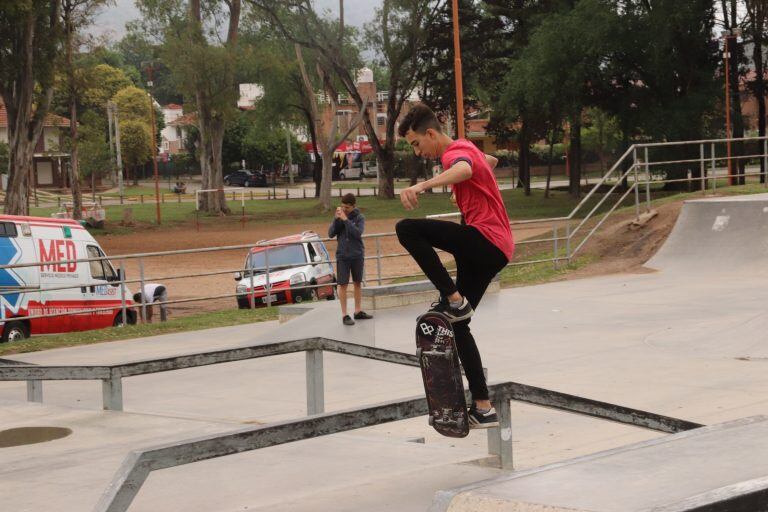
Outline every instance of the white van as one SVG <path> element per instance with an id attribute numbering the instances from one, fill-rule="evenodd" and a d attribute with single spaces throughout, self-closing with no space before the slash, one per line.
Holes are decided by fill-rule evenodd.
<path id="1" fill-rule="evenodd" d="M 37 262 L 46 264 L 25 267 L 0 269 L 0 325 L 2 329 L 2 341 L 17 341 L 33 335 L 97 329 L 122 324 L 122 299 L 119 285 L 120 275 L 107 260 L 87 262 L 59 263 L 68 260 L 104 257 L 104 253 L 97 242 L 86 229 L 74 220 L 0 215 L 0 265 L 18 265 Z M 64 313 L 56 316 L 13 321 L 14 317 L 54 314 Z M 133 304 L 131 292 L 125 288 L 125 300 L 128 307 Z M 136 323 L 136 313 L 128 309 L 128 323 Z M 108 308 L 103 311 L 87 311 L 93 308 Z"/>
<path id="2" fill-rule="evenodd" d="M 254 306 L 262 306 L 268 303 L 275 304 L 298 303 L 305 300 L 322 299 L 331 300 L 335 298 L 335 278 L 329 254 L 323 242 L 315 232 L 307 231 L 303 233 L 267 241 L 260 241 L 258 245 L 250 250 L 244 263 L 244 273 L 239 272 L 235 274 L 237 301 L 239 309 L 250 309 L 252 294 Z M 267 282 L 265 270 L 267 263 L 270 268 L 279 267 L 269 273 L 270 294 L 267 298 L 266 289 Z M 268 263 L 266 252 L 269 247 Z"/>

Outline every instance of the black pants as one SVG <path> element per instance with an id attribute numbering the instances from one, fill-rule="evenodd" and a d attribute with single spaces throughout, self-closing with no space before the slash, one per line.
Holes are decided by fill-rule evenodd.
<path id="1" fill-rule="evenodd" d="M 400 243 L 413 257 L 422 270 L 439 291 L 442 296 L 446 297 L 457 291 L 469 301 L 473 308 L 477 308 L 484 293 L 492 279 L 509 262 L 504 253 L 481 234 L 476 228 L 450 222 L 426 219 L 403 219 L 395 226 Z M 474 400 L 488 400 L 488 391 L 482 368 L 482 361 L 476 344 L 469 327 L 470 319 L 453 323 L 459 356 Z M 457 274 L 455 284 L 433 248 L 440 249 L 452 254 L 456 262 Z"/>

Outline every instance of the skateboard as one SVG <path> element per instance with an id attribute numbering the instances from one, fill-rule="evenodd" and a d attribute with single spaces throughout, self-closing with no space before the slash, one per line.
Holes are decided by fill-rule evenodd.
<path id="1" fill-rule="evenodd" d="M 455 343 L 454 332 L 447 317 L 438 312 L 429 312 L 417 318 L 416 335 L 417 355 L 420 364 L 429 411 L 429 424 L 440 434 L 450 437 L 466 437 L 469 432 L 469 422 L 457 349 Z"/>

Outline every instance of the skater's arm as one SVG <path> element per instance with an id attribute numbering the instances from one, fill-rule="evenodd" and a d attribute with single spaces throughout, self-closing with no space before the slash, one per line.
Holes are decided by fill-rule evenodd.
<path id="1" fill-rule="evenodd" d="M 498 163 L 498 159 L 497 158 L 493 156 L 488 154 L 484 154 L 486 161 L 488 164 L 491 170 L 494 170 Z"/>
<path id="2" fill-rule="evenodd" d="M 411 210 L 418 207 L 418 202 L 417 195 L 428 189 L 441 187 L 451 185 L 465 181 L 472 177 L 472 169 L 469 163 L 464 160 L 460 160 L 447 170 L 437 176 L 408 188 L 403 190 L 400 194 L 400 198 L 402 203 L 407 210 Z"/>

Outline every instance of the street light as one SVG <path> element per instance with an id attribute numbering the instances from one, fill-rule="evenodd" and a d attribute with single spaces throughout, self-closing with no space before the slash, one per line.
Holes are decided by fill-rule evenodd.
<path id="1" fill-rule="evenodd" d="M 730 113 L 731 108 L 729 79 L 730 81 L 729 62 L 730 55 L 729 46 L 729 39 L 735 39 L 741 35 L 741 29 L 737 28 L 722 30 L 721 35 L 724 42 L 724 51 L 725 83 L 725 101 L 726 123 L 727 155 L 727 163 L 728 169 L 729 185 L 734 185 L 734 178 L 732 169 L 731 150 L 731 140 L 732 136 L 731 132 Z"/>
<path id="2" fill-rule="evenodd" d="M 153 64 L 150 60 L 147 64 L 148 79 L 147 86 L 149 90 L 150 111 L 151 142 L 153 167 L 155 187 L 156 211 L 156 221 L 159 226 L 161 223 L 161 216 L 160 199 L 159 182 L 157 160 L 156 127 L 154 107 L 154 103 L 151 92 L 153 85 L 153 77 L 152 73 L 153 69 Z"/>

